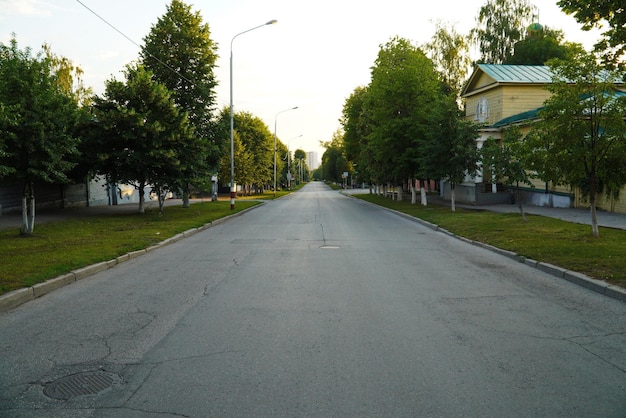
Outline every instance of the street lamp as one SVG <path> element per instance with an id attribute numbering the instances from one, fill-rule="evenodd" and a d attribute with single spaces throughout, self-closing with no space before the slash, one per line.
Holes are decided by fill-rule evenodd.
<path id="1" fill-rule="evenodd" d="M 295 106 L 295 107 L 284 110 L 277 113 L 275 117 L 275 121 L 274 142 L 274 199 L 276 196 L 276 192 L 277 184 L 276 179 L 277 161 L 276 157 L 277 151 L 277 138 L 276 134 L 277 130 L 277 119 L 279 114 L 289 111 L 293 110 L 298 109 L 298 106 Z"/>
<path id="2" fill-rule="evenodd" d="M 287 156 L 288 168 L 287 173 L 288 171 L 288 187 L 290 191 L 291 184 L 290 179 L 291 181 L 290 162 L 290 142 L 303 136 L 302 134 L 289 140 L 288 143 L 287 149 L 288 153 Z"/>
<path id="3" fill-rule="evenodd" d="M 230 182 L 230 209 L 233 210 L 235 206 L 236 188 L 234 178 L 234 126 L 233 103 L 233 52 L 232 54 L 234 40 L 238 36 L 267 25 L 271 25 L 277 23 L 277 20 L 270 20 L 270 21 L 237 34 L 232 39 L 230 45 L 230 137 L 231 159 Z"/>

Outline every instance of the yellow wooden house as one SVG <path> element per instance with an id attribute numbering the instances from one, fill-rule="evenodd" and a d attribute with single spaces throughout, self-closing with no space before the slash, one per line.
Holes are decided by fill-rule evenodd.
<path id="1" fill-rule="evenodd" d="M 537 113 L 551 93 L 545 88 L 551 81 L 551 72 L 548 66 L 478 64 L 462 91 L 461 96 L 466 102 L 466 118 L 480 124 L 478 144 L 479 149 L 490 136 L 499 139 L 506 128 L 515 125 L 519 125 L 523 133 L 527 133 L 533 120 L 537 120 Z M 587 203 L 576 188 L 557 186 L 536 180 L 533 188 L 525 188 L 525 204 L 558 207 L 589 207 Z M 489 174 L 480 172 L 474 179 L 467 178 L 460 194 L 457 186 L 457 199 L 476 205 L 507 202 L 512 200 L 510 192 L 490 182 Z M 620 194 L 620 199 L 608 199 L 605 195 L 597 196 L 597 207 L 604 210 L 626 213 L 626 187 Z"/>

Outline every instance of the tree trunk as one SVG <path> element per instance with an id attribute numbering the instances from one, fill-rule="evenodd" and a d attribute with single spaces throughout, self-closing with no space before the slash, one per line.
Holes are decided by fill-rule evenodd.
<path id="1" fill-rule="evenodd" d="M 186 185 L 182 192 L 183 208 L 189 208 L 190 206 L 190 189 L 189 185 Z M 163 212 L 161 211 L 160 211 L 161 213 Z"/>
<path id="2" fill-rule="evenodd" d="M 599 237 L 599 230 L 597 218 L 596 204 L 595 191 L 594 189 L 594 194 L 590 194 L 590 199 L 591 219 L 592 233 L 594 237 Z"/>
<path id="3" fill-rule="evenodd" d="M 425 185 L 426 184 L 422 185 L 422 181 L 420 179 L 420 186 L 421 204 L 423 206 L 427 206 L 427 197 Z"/>
<path id="4" fill-rule="evenodd" d="M 165 193 L 159 186 L 157 189 L 157 195 L 159 211 L 159 216 L 163 216 L 164 212 L 163 211 L 164 203 L 166 194 Z"/>
<path id="5" fill-rule="evenodd" d="M 403 201 L 403 188 L 401 183 L 398 187 L 397 185 L 397 201 Z"/>
<path id="6" fill-rule="evenodd" d="M 416 182 L 413 178 L 411 181 L 411 204 L 415 205 L 417 200 Z"/>
<path id="7" fill-rule="evenodd" d="M 523 207 L 522 194 L 519 188 L 519 181 L 517 184 L 516 194 L 516 198 L 517 204 L 521 214 L 524 223 L 527 221 L 525 213 Z"/>
<path id="8" fill-rule="evenodd" d="M 454 213 L 456 209 L 455 196 L 455 187 L 454 183 L 451 183 L 451 209 Z"/>
<path id="9" fill-rule="evenodd" d="M 591 219 L 592 233 L 594 237 L 599 237 L 599 231 L 597 219 L 596 206 L 596 190 L 597 192 L 596 183 L 596 178 L 595 171 L 592 171 L 592 173 L 589 177 L 589 197 L 591 213 Z"/>
<path id="10" fill-rule="evenodd" d="M 21 234 L 26 235 L 32 235 L 34 230 L 35 212 L 35 206 L 34 189 L 32 181 L 26 181 L 24 188 L 22 200 L 22 223 Z"/>
<path id="11" fill-rule="evenodd" d="M 138 212 L 141 214 L 145 214 L 145 199 L 144 194 L 145 184 L 144 180 L 139 183 L 138 189 L 139 197 L 139 205 Z"/>

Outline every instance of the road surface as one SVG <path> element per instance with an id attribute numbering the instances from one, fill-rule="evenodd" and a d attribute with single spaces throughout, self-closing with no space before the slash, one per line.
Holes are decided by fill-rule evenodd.
<path id="1" fill-rule="evenodd" d="M 322 417 L 586 416 L 626 417 L 626 305 L 506 258 L 432 230 L 383 209 L 334 192 L 320 183 L 311 183 L 301 191 L 234 218 L 180 242 L 162 248 L 0 314 L 0 416 L 13 417 Z"/>

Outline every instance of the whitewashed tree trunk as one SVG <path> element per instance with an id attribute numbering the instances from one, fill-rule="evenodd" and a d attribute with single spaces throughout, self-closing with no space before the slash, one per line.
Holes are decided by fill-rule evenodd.
<path id="1" fill-rule="evenodd" d="M 427 206 L 427 198 L 425 185 L 422 185 L 422 181 L 420 179 L 420 187 L 421 205 L 423 206 Z"/>
<path id="2" fill-rule="evenodd" d="M 591 221 L 592 227 L 592 233 L 594 237 L 599 237 L 599 229 L 598 225 L 596 208 L 595 201 L 592 201 L 591 208 L 591 213 L 592 223 Z"/>
<path id="3" fill-rule="evenodd" d="M 451 209 L 454 213 L 455 211 L 455 204 L 456 206 L 455 199 L 455 188 L 453 184 L 451 186 Z"/>
<path id="4" fill-rule="evenodd" d="M 145 214 L 145 196 L 144 192 L 145 186 L 145 182 L 141 181 L 138 187 L 139 197 L 139 205 L 138 212 L 141 214 Z"/>
<path id="5" fill-rule="evenodd" d="M 403 201 L 403 188 L 401 183 L 398 187 L 397 185 L 397 201 Z"/>
<path id="6" fill-rule="evenodd" d="M 414 179 L 412 179 L 410 185 L 411 183 L 411 188 L 410 186 L 411 192 L 411 204 L 416 204 L 417 198 L 416 184 L 414 183 L 416 183 Z"/>

